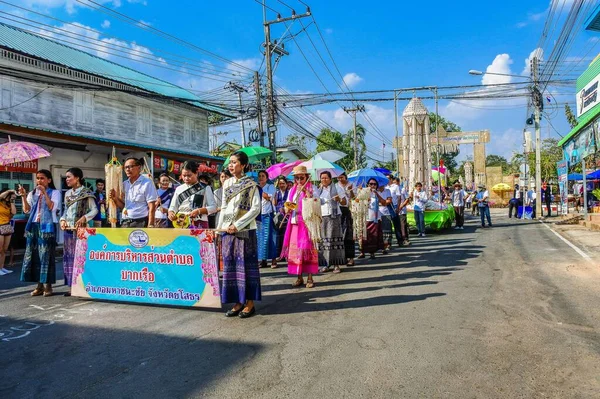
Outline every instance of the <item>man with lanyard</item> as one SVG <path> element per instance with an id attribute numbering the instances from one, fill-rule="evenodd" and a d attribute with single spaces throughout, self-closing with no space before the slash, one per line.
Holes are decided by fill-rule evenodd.
<path id="1" fill-rule="evenodd" d="M 121 227 L 130 228 L 135 228 L 154 227 L 154 223 L 157 195 L 154 183 L 150 178 L 141 174 L 143 162 L 143 159 L 139 159 L 132 157 L 128 157 L 125 162 L 124 167 L 127 178 L 124 182 L 124 190 L 119 198 L 113 188 L 109 196 L 122 211 L 122 216 Z"/>
<path id="2" fill-rule="evenodd" d="M 385 188 L 389 190 L 392 198 L 392 206 L 388 207 L 390 211 L 390 215 L 392 223 L 395 236 L 397 240 L 398 246 L 402 246 L 403 240 L 401 232 L 401 225 L 400 218 L 396 210 L 398 209 L 400 193 L 400 188 L 398 184 L 396 184 L 394 176 L 391 173 L 387 176 L 389 180 L 388 184 Z"/>
<path id="3" fill-rule="evenodd" d="M 518 184 L 515 184 L 512 198 L 509 202 L 509 215 L 508 213 L 509 218 L 511 218 L 513 214 L 513 208 L 514 210 L 514 217 L 517 218 L 518 216 L 518 208 L 523 205 L 523 201 L 521 199 L 521 192 Z"/>
<path id="4" fill-rule="evenodd" d="M 486 227 L 485 223 L 485 219 L 487 219 L 489 227 L 492 227 L 491 218 L 490 214 L 488 201 L 489 197 L 489 192 L 485 188 L 484 184 L 478 184 L 478 192 L 476 196 L 478 207 L 480 212 L 481 222 L 482 227 L 484 228 Z"/>
<path id="5" fill-rule="evenodd" d="M 159 178 L 159 189 L 157 190 L 158 198 L 156 202 L 155 223 L 157 227 L 161 228 L 165 228 L 172 227 L 169 222 L 168 215 L 168 210 L 173 197 L 175 192 L 175 188 L 171 187 L 171 183 L 169 178 L 167 174 L 161 174 Z"/>

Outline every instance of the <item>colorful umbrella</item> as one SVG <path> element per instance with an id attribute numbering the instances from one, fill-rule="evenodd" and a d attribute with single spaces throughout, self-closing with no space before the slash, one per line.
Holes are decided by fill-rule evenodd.
<path id="1" fill-rule="evenodd" d="M 387 177 L 380 172 L 373 169 L 368 168 L 364 168 L 351 172 L 348 176 L 348 181 L 352 183 L 354 187 L 366 187 L 369 180 L 373 178 L 377 181 L 379 185 L 387 185 L 389 181 Z"/>
<path id="2" fill-rule="evenodd" d="M 311 175 L 313 180 L 315 181 L 320 179 L 320 174 L 326 171 L 331 173 L 332 177 L 336 177 L 344 173 L 344 169 L 340 166 L 336 164 L 329 161 L 316 159 L 312 159 L 307 161 L 302 162 L 300 165 L 305 166 Z"/>
<path id="3" fill-rule="evenodd" d="M 347 154 L 337 150 L 327 150 L 329 151 L 324 151 L 316 154 L 312 159 L 317 160 L 324 160 L 332 162 L 335 162 L 347 156 Z"/>
<path id="4" fill-rule="evenodd" d="M 258 146 L 251 146 L 247 147 L 244 147 L 237 151 L 245 153 L 249 158 L 249 163 L 255 163 L 265 158 L 269 157 L 272 153 L 272 151 L 264 147 Z M 229 163 L 230 157 L 227 157 L 226 161 L 224 162 L 223 167 L 227 167 Z"/>
<path id="5" fill-rule="evenodd" d="M 386 168 L 374 168 L 374 170 L 379 172 L 385 175 L 386 176 L 387 176 L 393 173 L 388 169 Z"/>
<path id="6" fill-rule="evenodd" d="M 50 153 L 38 145 L 31 143 L 18 141 L 12 142 L 9 135 L 9 142 L 0 145 L 0 165 L 3 166 L 19 162 L 25 162 L 47 157 L 51 155 Z"/>
<path id="7" fill-rule="evenodd" d="M 503 183 L 499 183 L 495 185 L 492 188 L 493 191 L 512 191 L 512 187 L 507 184 Z"/>
<path id="8" fill-rule="evenodd" d="M 294 167 L 305 161 L 301 160 L 297 160 L 290 163 L 280 163 L 273 165 L 266 169 L 266 173 L 267 172 L 270 179 L 274 179 L 281 175 L 286 176 L 290 174 Z"/>

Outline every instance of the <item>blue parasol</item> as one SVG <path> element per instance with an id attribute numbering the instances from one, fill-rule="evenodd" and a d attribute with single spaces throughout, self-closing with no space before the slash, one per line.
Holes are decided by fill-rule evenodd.
<path id="1" fill-rule="evenodd" d="M 348 176 L 348 181 L 352 183 L 354 187 L 366 187 L 369 180 L 373 178 L 377 181 L 379 185 L 387 185 L 389 181 L 385 175 L 378 171 L 373 169 L 368 168 L 364 168 L 351 172 Z"/>

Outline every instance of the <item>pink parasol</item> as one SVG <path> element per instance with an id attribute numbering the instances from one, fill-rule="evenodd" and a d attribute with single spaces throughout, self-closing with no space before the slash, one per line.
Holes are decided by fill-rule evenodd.
<path id="1" fill-rule="evenodd" d="M 3 166 L 19 162 L 25 162 L 47 157 L 51 155 L 50 153 L 38 145 L 31 143 L 18 141 L 12 142 L 9 135 L 9 142 L 0 145 L 0 165 Z"/>
<path id="2" fill-rule="evenodd" d="M 266 171 L 270 179 L 274 179 L 281 175 L 285 176 L 289 175 L 292 171 L 294 167 L 305 161 L 302 160 L 297 160 L 290 163 L 280 163 L 273 165 L 266 169 Z"/>

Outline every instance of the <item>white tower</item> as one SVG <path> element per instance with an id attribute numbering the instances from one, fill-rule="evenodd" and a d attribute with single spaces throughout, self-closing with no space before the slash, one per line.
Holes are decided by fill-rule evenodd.
<path id="1" fill-rule="evenodd" d="M 464 166 L 465 180 L 466 188 L 469 189 L 473 189 L 473 182 L 474 184 L 473 175 L 473 167 L 472 163 L 468 162 L 465 162 Z"/>
<path id="2" fill-rule="evenodd" d="M 406 174 L 409 186 L 408 187 L 412 188 L 416 182 L 421 182 L 426 190 L 431 189 L 431 165 L 432 161 L 430 139 L 430 125 L 428 111 L 420 99 L 415 97 L 409 103 L 403 112 L 403 149 L 405 153 L 405 160 Z"/>

